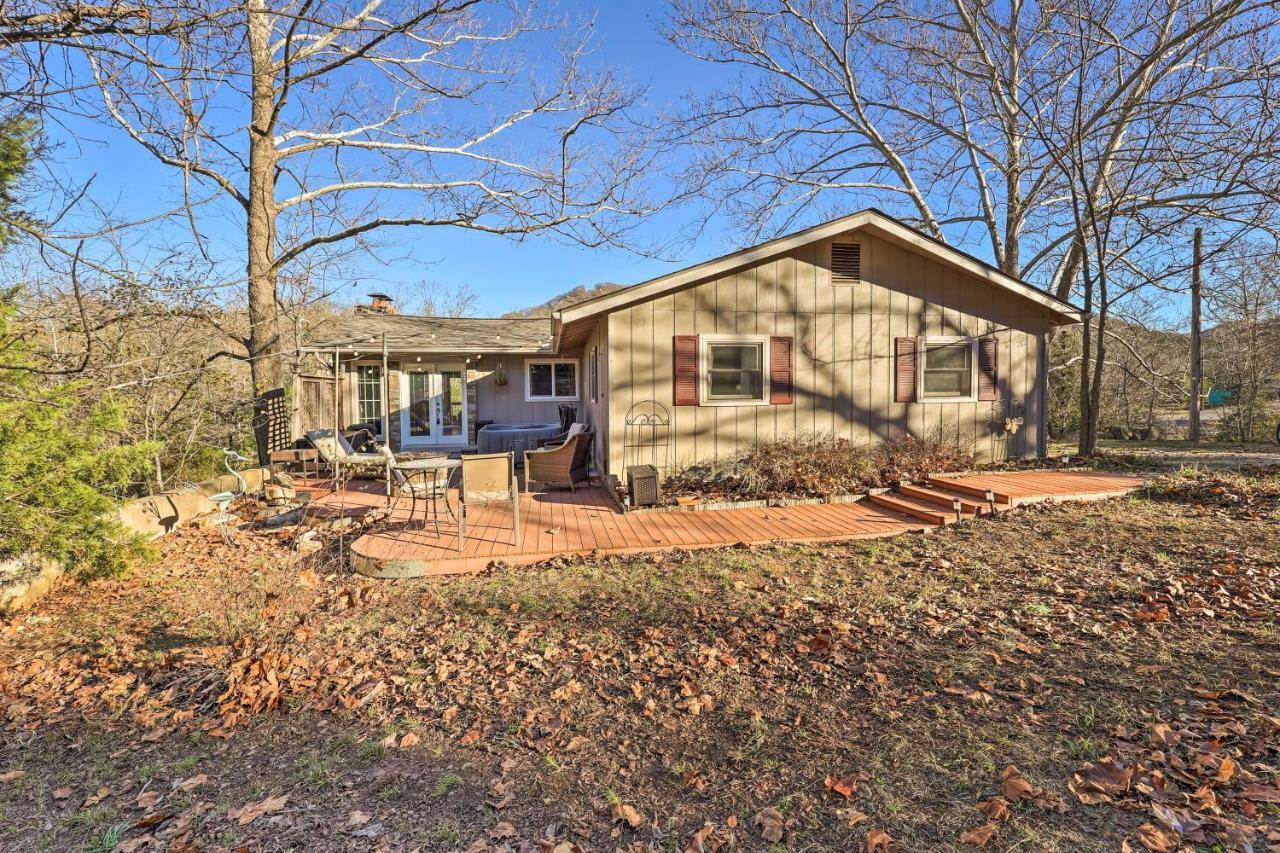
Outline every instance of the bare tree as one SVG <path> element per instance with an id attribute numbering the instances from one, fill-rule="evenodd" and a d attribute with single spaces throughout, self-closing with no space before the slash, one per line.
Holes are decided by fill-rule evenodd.
<path id="1" fill-rule="evenodd" d="M 424 316 L 447 317 L 465 317 L 473 315 L 478 302 L 478 296 L 468 284 L 449 286 L 437 282 L 423 281 L 417 284 L 412 308 L 416 313 Z"/>
<path id="2" fill-rule="evenodd" d="M 1205 310 L 1213 325 L 1205 336 L 1210 379 L 1215 387 L 1226 389 L 1233 415 L 1224 426 L 1231 436 L 1241 441 L 1255 440 L 1262 435 L 1271 398 L 1280 399 L 1280 271 L 1280 249 L 1259 244 L 1243 244 L 1224 254 L 1212 267 L 1206 290 Z"/>
<path id="3" fill-rule="evenodd" d="M 1044 286 L 1064 298 L 1077 294 L 1095 316 L 1084 337 L 1081 450 L 1094 450 L 1102 366 L 1107 358 L 1106 315 L 1137 292 L 1186 286 L 1176 273 L 1192 224 L 1200 223 L 1222 243 L 1249 230 L 1275 231 L 1279 165 L 1274 91 L 1280 75 L 1275 42 L 1280 30 L 1273 0 L 1173 0 L 1160 4 L 1099 0 L 994 4 L 960 0 L 896 0 L 866 5 L 830 0 L 676 0 L 668 36 L 690 55 L 742 69 L 741 77 L 722 91 L 693 102 L 683 120 L 684 137 L 700 151 L 689 176 L 759 232 L 779 230 L 815 209 L 874 201 L 914 221 L 937 239 L 976 243 L 1006 272 Z"/>
<path id="4" fill-rule="evenodd" d="M 184 188 L 193 249 L 212 259 L 228 251 L 214 236 L 216 218 L 233 217 L 242 227 L 243 276 L 248 327 L 236 336 L 258 392 L 283 381 L 279 283 L 294 267 L 370 249 L 377 234 L 396 227 L 450 226 L 516 236 L 545 232 L 591 245 L 621 242 L 634 214 L 647 210 L 642 191 L 653 150 L 638 136 L 618 145 L 617 134 L 632 130 L 625 113 L 638 94 L 607 73 L 589 69 L 589 31 L 541 19 L 524 0 L 342 0 L 245 0 L 241 3 L 185 0 L 147 9 L 146 27 L 44 31 L 12 48 L 42 51 L 43 67 L 66 75 L 47 104 L 84 111 L 118 128 L 172 172 Z M 34 3 L 13 21 L 67 13 L 78 5 Z M 49 51 L 69 58 L 63 64 L 48 61 Z"/>

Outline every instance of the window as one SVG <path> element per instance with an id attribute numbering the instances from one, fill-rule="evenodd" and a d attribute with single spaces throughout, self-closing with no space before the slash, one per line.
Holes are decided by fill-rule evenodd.
<path id="1" fill-rule="evenodd" d="M 377 437 L 384 437 L 383 420 L 382 377 L 381 367 L 377 365 L 357 365 L 355 378 L 356 382 L 356 392 L 355 396 L 357 405 L 356 418 L 359 423 L 375 424 Z"/>
<path id="2" fill-rule="evenodd" d="M 703 343 L 702 362 L 705 366 L 702 401 L 710 405 L 748 405 L 767 404 L 768 375 L 765 356 L 767 340 L 764 336 L 706 335 L 700 337 Z"/>
<path id="3" fill-rule="evenodd" d="M 932 401 L 970 401 L 976 399 L 974 394 L 975 340 L 966 338 L 929 338 L 923 340 L 921 354 L 921 399 Z"/>
<path id="4" fill-rule="evenodd" d="M 589 357 L 589 390 L 590 400 L 594 403 L 599 401 L 599 354 L 598 347 L 592 347 Z"/>
<path id="5" fill-rule="evenodd" d="M 531 360 L 526 363 L 526 401 L 569 401 L 578 399 L 578 364 L 576 360 Z"/>

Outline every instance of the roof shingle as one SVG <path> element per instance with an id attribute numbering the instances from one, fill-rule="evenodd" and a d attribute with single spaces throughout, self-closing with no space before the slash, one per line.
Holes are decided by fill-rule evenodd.
<path id="1" fill-rule="evenodd" d="M 388 350 L 403 351 L 455 353 L 518 352 L 549 352 L 552 330 L 550 318 L 491 319 L 485 318 L 453 318 L 371 313 L 344 317 L 318 327 L 307 336 L 304 347 L 317 350 L 356 346 L 363 348 L 380 347 L 385 332 Z"/>

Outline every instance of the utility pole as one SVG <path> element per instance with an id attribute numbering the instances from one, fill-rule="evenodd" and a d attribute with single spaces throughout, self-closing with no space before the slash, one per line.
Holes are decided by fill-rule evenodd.
<path id="1" fill-rule="evenodd" d="M 1190 343 L 1191 375 L 1189 424 L 1189 440 L 1194 443 L 1201 441 L 1201 387 L 1202 383 L 1201 342 L 1201 273 L 1202 251 L 1202 229 L 1198 227 L 1194 230 L 1191 293 L 1191 339 Z"/>

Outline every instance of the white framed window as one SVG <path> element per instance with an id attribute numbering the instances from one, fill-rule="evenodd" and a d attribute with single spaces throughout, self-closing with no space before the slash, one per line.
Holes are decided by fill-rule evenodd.
<path id="1" fill-rule="evenodd" d="M 357 364 L 352 379 L 355 386 L 354 400 L 356 405 L 355 422 L 372 424 L 376 426 L 375 437 L 381 439 L 385 438 L 383 397 L 383 382 L 381 364 Z"/>
<path id="2" fill-rule="evenodd" d="M 768 335 L 709 334 L 700 336 L 701 405 L 768 405 L 769 382 L 768 353 Z"/>
<path id="3" fill-rule="evenodd" d="M 919 358 L 918 399 L 923 402 L 969 402 L 977 400 L 977 339 L 965 337 L 921 337 Z"/>
<path id="4" fill-rule="evenodd" d="M 575 401 L 579 399 L 578 361 L 574 359 L 532 359 L 525 362 L 525 402 L 560 401 Z"/>

